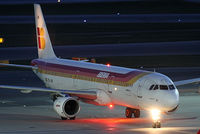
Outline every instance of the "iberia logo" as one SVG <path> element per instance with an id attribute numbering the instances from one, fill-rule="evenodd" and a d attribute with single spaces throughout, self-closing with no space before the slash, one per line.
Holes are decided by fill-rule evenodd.
<path id="1" fill-rule="evenodd" d="M 38 37 L 39 49 L 44 49 L 45 47 L 45 40 L 44 36 L 45 32 L 44 33 L 44 28 L 41 28 L 37 27 L 37 33 Z"/>

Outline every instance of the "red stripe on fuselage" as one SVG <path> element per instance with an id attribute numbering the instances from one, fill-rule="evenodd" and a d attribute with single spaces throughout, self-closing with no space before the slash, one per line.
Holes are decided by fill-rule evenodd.
<path id="1" fill-rule="evenodd" d="M 133 78 L 133 77 L 138 76 L 138 75 L 143 73 L 147 71 L 143 71 L 137 70 L 131 71 L 125 74 L 110 72 L 102 70 L 91 69 L 79 67 L 73 66 L 65 65 L 50 63 L 46 63 L 42 61 L 35 60 L 34 59 L 32 64 L 36 64 L 40 69 L 49 71 L 63 73 L 77 75 L 90 77 L 97 78 L 97 76 L 100 72 L 104 72 L 109 73 L 109 77 L 106 79 L 111 80 L 126 82 Z M 77 71 L 78 69 L 78 73 Z M 102 79 L 104 79 L 103 77 Z"/>
<path id="2" fill-rule="evenodd" d="M 40 34 L 40 29 L 41 28 L 37 27 L 37 32 L 38 40 L 39 48 L 41 49 Z"/>

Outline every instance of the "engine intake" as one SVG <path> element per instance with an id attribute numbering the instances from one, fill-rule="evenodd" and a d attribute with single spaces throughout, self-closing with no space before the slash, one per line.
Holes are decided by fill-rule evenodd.
<path id="1" fill-rule="evenodd" d="M 79 113 L 80 109 L 79 102 L 75 99 L 71 97 L 58 97 L 54 102 L 54 110 L 62 117 L 66 118 L 70 118 L 74 117 Z"/>

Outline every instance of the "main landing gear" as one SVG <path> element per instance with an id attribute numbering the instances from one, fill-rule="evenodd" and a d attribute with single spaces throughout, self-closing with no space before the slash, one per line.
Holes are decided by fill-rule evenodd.
<path id="1" fill-rule="evenodd" d="M 139 109 L 135 109 L 127 107 L 125 111 L 125 114 L 127 118 L 132 118 L 132 115 L 133 113 L 135 118 L 139 118 L 140 116 L 140 110 Z"/>

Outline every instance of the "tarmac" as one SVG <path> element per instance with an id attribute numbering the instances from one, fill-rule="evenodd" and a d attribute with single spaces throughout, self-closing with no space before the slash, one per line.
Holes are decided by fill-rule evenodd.
<path id="1" fill-rule="evenodd" d="M 89 133 L 119 133 L 156 134 L 154 133 L 161 134 L 186 134 L 193 134 L 197 133 L 200 129 L 200 97 L 198 92 L 199 88 L 199 84 L 194 85 L 187 85 L 186 92 L 184 92 L 185 88 L 179 89 L 181 94 L 180 98 L 180 102 L 178 110 L 168 115 L 162 115 L 162 128 L 156 129 L 151 127 L 152 121 L 147 111 L 142 111 L 141 118 L 136 119 L 134 118 L 129 119 L 125 118 L 124 111 L 125 113 L 125 107 L 115 106 L 112 110 L 107 107 L 97 106 L 87 104 L 80 102 L 81 110 L 76 120 L 68 120 L 64 121 L 60 120 L 59 116 L 53 111 L 53 103 L 49 97 L 47 93 L 34 92 L 30 94 L 22 94 L 18 91 L 12 90 L 8 90 L 0 89 L 0 134 L 39 134 L 47 134 L 82 133 L 80 134 Z M 44 86 L 42 82 L 30 71 L 5 71 L 1 70 L 0 73 L 0 84 L 18 85 L 33 86 Z M 173 80 L 180 80 L 199 76 L 198 68 L 163 68 L 156 71 L 158 71 L 167 74 L 172 77 Z M 182 75 L 176 77 L 173 72 L 177 75 L 182 74 Z M 185 71 L 185 75 L 181 73 Z M 187 90 L 190 88 L 191 90 Z"/>

